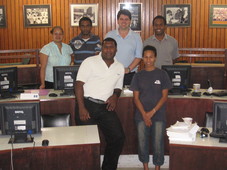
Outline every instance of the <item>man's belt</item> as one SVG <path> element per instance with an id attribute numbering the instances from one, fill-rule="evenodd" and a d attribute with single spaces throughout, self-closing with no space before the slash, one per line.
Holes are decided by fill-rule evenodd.
<path id="1" fill-rule="evenodd" d="M 98 99 L 95 99 L 91 97 L 86 97 L 84 98 L 95 103 L 100 104 L 106 104 L 106 102 L 102 100 Z"/>

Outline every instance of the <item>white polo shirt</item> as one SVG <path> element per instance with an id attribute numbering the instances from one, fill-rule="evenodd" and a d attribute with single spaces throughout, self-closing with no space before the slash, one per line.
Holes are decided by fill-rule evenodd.
<path id="1" fill-rule="evenodd" d="M 114 62 L 109 68 L 106 64 L 102 58 L 100 52 L 100 54 L 96 56 L 90 57 L 84 60 L 80 66 L 77 76 L 77 81 L 81 81 L 85 83 L 83 87 L 84 91 L 84 97 L 91 97 L 97 99 L 99 99 L 105 101 L 113 94 L 114 89 L 122 89 L 123 85 L 124 71 L 124 66 L 115 59 L 114 58 Z"/>

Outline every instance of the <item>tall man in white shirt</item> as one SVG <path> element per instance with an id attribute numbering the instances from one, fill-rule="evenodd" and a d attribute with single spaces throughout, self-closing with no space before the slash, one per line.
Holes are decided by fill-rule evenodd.
<path id="1" fill-rule="evenodd" d="M 124 70 L 124 66 L 120 63 L 114 58 L 117 50 L 117 44 L 115 40 L 111 38 L 107 38 L 103 40 L 102 47 L 102 51 L 99 55 L 85 59 L 82 63 L 78 71 L 75 89 L 76 93 L 76 97 L 79 111 L 80 124 L 97 124 L 101 130 L 105 137 L 106 145 L 102 167 L 102 170 L 117 170 L 118 159 L 122 150 L 125 138 L 122 126 L 118 117 L 115 111 L 118 99 L 120 95 L 123 84 Z"/>

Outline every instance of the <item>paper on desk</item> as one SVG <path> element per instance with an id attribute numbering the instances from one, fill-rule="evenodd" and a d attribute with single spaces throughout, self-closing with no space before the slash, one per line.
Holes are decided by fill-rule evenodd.
<path id="1" fill-rule="evenodd" d="M 199 127 L 197 124 L 198 123 L 195 123 L 189 126 L 187 124 L 187 128 L 185 128 L 184 122 L 178 122 L 177 120 L 177 123 L 173 125 L 168 128 L 167 129 L 167 136 L 168 136 L 170 141 L 195 141 L 196 137 L 196 132 L 198 131 Z M 183 127 L 184 128 L 179 128 L 179 127 Z"/>
<path id="2" fill-rule="evenodd" d="M 32 89 L 30 90 L 25 90 L 24 93 L 38 93 L 40 97 L 41 96 L 45 96 L 48 95 L 48 94 L 50 90 L 48 89 Z"/>
<path id="3" fill-rule="evenodd" d="M 185 127 L 184 123 L 185 124 L 184 122 L 180 122 L 176 121 L 178 122 L 168 128 L 167 129 L 168 132 L 177 133 L 181 133 L 179 134 L 184 133 L 189 133 L 193 134 L 197 132 L 199 128 L 200 127 L 196 124 L 198 123 L 194 123 L 189 126 L 190 125 L 186 125 Z"/>
<path id="4" fill-rule="evenodd" d="M 186 124 L 185 122 L 181 122 L 177 121 L 174 125 L 171 125 L 171 128 L 176 129 L 183 129 L 181 130 L 189 129 L 190 125 Z"/>
<path id="5" fill-rule="evenodd" d="M 177 137 L 178 138 L 174 137 L 169 137 L 169 140 L 172 141 L 178 141 L 187 142 L 191 142 L 195 141 L 196 137 L 196 135 L 193 136 L 188 138 L 184 138 L 180 137 L 181 138 Z"/>

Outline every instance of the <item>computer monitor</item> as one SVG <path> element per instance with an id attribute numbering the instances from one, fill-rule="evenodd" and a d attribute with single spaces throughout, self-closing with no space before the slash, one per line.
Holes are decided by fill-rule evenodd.
<path id="1" fill-rule="evenodd" d="M 61 96 L 66 95 L 74 95 L 74 86 L 78 70 L 79 70 L 79 66 L 54 66 L 53 69 L 54 85 L 54 89 L 57 90 L 64 90 L 64 92 L 60 94 Z"/>
<path id="2" fill-rule="evenodd" d="M 0 68 L 0 94 L 2 95 L 3 93 L 7 93 L 16 92 L 17 90 L 18 81 L 17 76 L 17 67 L 9 67 L 7 68 Z"/>
<path id="3" fill-rule="evenodd" d="M 163 64 L 162 69 L 166 71 L 169 76 L 172 83 L 173 88 L 168 92 L 173 93 L 175 92 L 178 93 L 183 93 L 187 92 L 188 89 L 190 84 L 191 66 L 181 65 L 164 65 Z"/>
<path id="4" fill-rule="evenodd" d="M 212 133 L 209 135 L 213 137 L 218 137 L 218 138 L 222 137 L 226 137 L 227 139 L 227 102 L 215 101 L 213 105 L 213 116 Z"/>
<path id="5" fill-rule="evenodd" d="M 2 135 L 11 135 L 11 137 L 9 143 L 22 143 L 33 142 L 33 137 L 30 135 L 33 134 L 41 133 L 41 126 L 40 109 L 39 102 L 18 102 L 16 103 L 0 103 L 0 115 L 1 127 Z"/>

